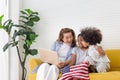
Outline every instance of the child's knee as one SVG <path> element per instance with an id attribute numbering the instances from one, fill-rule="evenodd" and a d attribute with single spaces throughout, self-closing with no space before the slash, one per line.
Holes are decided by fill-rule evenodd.
<path id="1" fill-rule="evenodd" d="M 102 64 L 96 67 L 98 73 L 99 72 L 106 72 L 106 65 L 104 64 Z"/>
<path id="2" fill-rule="evenodd" d="M 59 69 L 56 65 L 51 65 L 52 66 L 49 68 L 54 69 L 60 70 Z"/>
<path id="3" fill-rule="evenodd" d="M 101 67 L 97 67 L 97 71 L 98 73 L 102 72 L 106 72 L 106 71 L 105 67 L 104 69 Z"/>
<path id="4" fill-rule="evenodd" d="M 41 65 L 45 66 L 49 66 L 49 64 L 48 63 L 44 63 Z"/>
<path id="5" fill-rule="evenodd" d="M 44 63 L 40 65 L 40 67 L 45 68 L 49 68 L 51 66 L 47 63 Z"/>
<path id="6" fill-rule="evenodd" d="M 55 65 L 51 65 L 51 68 L 57 68 L 57 66 Z"/>
<path id="7" fill-rule="evenodd" d="M 51 65 L 50 67 L 50 71 L 55 72 L 58 74 L 59 72 L 59 68 L 55 65 Z"/>

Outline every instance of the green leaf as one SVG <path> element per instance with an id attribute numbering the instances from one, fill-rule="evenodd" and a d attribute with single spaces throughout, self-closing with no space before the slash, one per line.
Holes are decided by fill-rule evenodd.
<path id="1" fill-rule="evenodd" d="M 33 41 L 35 40 L 38 35 L 34 34 L 30 34 L 30 40 Z"/>
<path id="2" fill-rule="evenodd" d="M 28 20 L 28 17 L 24 16 L 19 16 L 22 18 Z"/>
<path id="3" fill-rule="evenodd" d="M 15 41 L 17 42 L 12 43 L 12 47 L 16 46 L 17 44 L 18 46 L 18 41 Z"/>
<path id="4" fill-rule="evenodd" d="M 2 26 L 2 22 L 4 15 L 1 15 L 0 18 L 0 28 L 4 28 Z"/>
<path id="5" fill-rule="evenodd" d="M 35 33 L 30 30 L 28 31 L 24 29 L 20 29 L 19 32 L 18 30 L 16 34 L 18 35 L 22 35 L 20 36 L 26 35 L 28 37 L 29 34 L 33 34 Z"/>
<path id="6" fill-rule="evenodd" d="M 11 21 L 13 20 L 9 19 L 5 21 L 3 25 L 4 26 L 8 25 L 6 24 L 13 22 Z"/>
<path id="7" fill-rule="evenodd" d="M 12 46 L 12 43 L 8 43 L 4 45 L 3 50 L 4 51 L 6 51 L 11 44 Z"/>
<path id="8" fill-rule="evenodd" d="M 23 14 L 28 15 L 25 11 L 21 10 L 20 12 Z"/>
<path id="9" fill-rule="evenodd" d="M 28 48 L 26 44 L 24 44 L 23 47 L 26 51 Z"/>
<path id="10" fill-rule="evenodd" d="M 10 34 L 13 24 L 14 23 L 10 23 L 9 27 L 8 28 L 8 34 Z"/>
<path id="11" fill-rule="evenodd" d="M 4 27 L 0 25 L 0 29 Z"/>
<path id="12" fill-rule="evenodd" d="M 26 26 L 22 25 L 13 24 L 14 27 L 18 27 L 25 28 L 25 27 Z"/>
<path id="13" fill-rule="evenodd" d="M 29 14 L 31 14 L 33 12 L 29 9 L 25 9 L 25 11 Z"/>
<path id="14" fill-rule="evenodd" d="M 12 20 L 10 20 L 6 23 L 5 28 L 9 35 L 10 32 L 9 27 L 11 27 Z"/>
<path id="15" fill-rule="evenodd" d="M 30 52 L 27 54 L 34 55 L 38 54 L 38 50 L 36 49 L 31 49 L 27 52 Z"/>
<path id="16" fill-rule="evenodd" d="M 27 25 L 32 27 L 34 25 L 33 21 L 29 21 L 25 23 Z"/>
<path id="17" fill-rule="evenodd" d="M 28 47 L 33 43 L 29 40 L 27 40 L 25 41 Z"/>
<path id="18" fill-rule="evenodd" d="M 40 13 L 36 12 L 32 12 L 32 14 L 34 14 L 38 15 Z"/>
<path id="19" fill-rule="evenodd" d="M 29 19 L 32 21 L 33 21 L 37 22 L 41 19 L 37 16 L 35 16 Z"/>
<path id="20" fill-rule="evenodd" d="M 23 36 L 24 37 L 26 33 L 27 32 L 23 29 L 21 29 L 14 34 L 14 38 L 17 36 Z"/>
<path id="21" fill-rule="evenodd" d="M 12 37 L 13 39 L 14 41 L 17 35 L 17 30 L 14 30 L 13 37 Z"/>
<path id="22" fill-rule="evenodd" d="M 26 23 L 26 22 L 22 20 L 18 20 L 21 21 L 19 22 Z"/>
<path id="23" fill-rule="evenodd" d="M 15 34 L 20 35 L 24 35 L 24 31 L 25 30 L 21 29 Z"/>
<path id="24" fill-rule="evenodd" d="M 11 29 L 13 24 L 11 19 L 7 19 L 9 20 L 5 21 L 3 25 L 5 30 L 6 30 L 6 33 L 7 31 L 9 35 L 11 31 Z"/>

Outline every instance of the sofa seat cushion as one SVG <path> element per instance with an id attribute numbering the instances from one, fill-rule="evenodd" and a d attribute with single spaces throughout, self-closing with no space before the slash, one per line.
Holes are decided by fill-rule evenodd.
<path id="1" fill-rule="evenodd" d="M 109 49 L 111 50 L 107 50 L 105 51 L 110 60 L 110 71 L 120 71 L 120 63 L 119 65 L 120 61 L 120 49 Z"/>
<path id="2" fill-rule="evenodd" d="M 29 73 L 28 76 L 28 80 L 36 80 L 36 77 L 37 73 L 31 74 L 33 73 Z"/>
<path id="3" fill-rule="evenodd" d="M 120 80 L 120 71 L 108 71 L 110 72 L 102 73 L 90 73 L 89 76 L 90 76 L 90 80 Z"/>
<path id="4" fill-rule="evenodd" d="M 120 80 L 120 71 L 109 71 L 111 72 L 101 73 L 91 73 L 89 74 L 90 78 L 90 80 Z M 32 73 L 28 75 L 28 80 L 36 80 L 36 73 L 32 74 Z"/>

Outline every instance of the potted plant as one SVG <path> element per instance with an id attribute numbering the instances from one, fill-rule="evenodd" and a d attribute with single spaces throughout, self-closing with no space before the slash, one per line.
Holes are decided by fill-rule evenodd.
<path id="1" fill-rule="evenodd" d="M 29 9 L 26 9 L 19 12 L 21 12 L 20 21 L 19 19 L 20 24 L 14 24 L 14 22 L 10 19 L 6 20 L 8 21 L 2 22 L 3 16 L 4 15 L 0 16 L 0 29 L 1 29 L 5 30 L 8 34 L 10 39 L 10 41 L 4 45 L 3 50 L 4 51 L 5 51 L 10 47 L 15 47 L 17 51 L 17 53 L 21 67 L 22 71 L 22 80 L 25 80 L 26 78 L 27 71 L 25 65 L 26 60 L 28 56 L 28 55 L 32 55 L 32 56 L 37 54 L 38 53 L 37 49 L 31 49 L 31 46 L 35 40 L 38 36 L 33 30 L 33 28 L 36 22 L 38 22 L 40 19 L 38 15 L 38 12 L 33 12 L 33 11 Z M 21 54 L 19 45 L 22 43 L 23 50 Z M 15 29 L 14 27 L 18 27 L 20 29 Z M 21 55 L 22 53 L 23 57 L 22 59 Z"/>

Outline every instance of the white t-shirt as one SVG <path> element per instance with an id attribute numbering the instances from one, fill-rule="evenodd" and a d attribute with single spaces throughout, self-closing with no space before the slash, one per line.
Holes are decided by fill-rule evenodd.
<path id="1" fill-rule="evenodd" d="M 87 55 L 87 50 L 83 51 L 80 47 L 75 47 L 74 49 L 73 47 L 72 54 L 75 54 L 76 56 L 76 65 L 82 63 L 86 57 Z"/>
<path id="2" fill-rule="evenodd" d="M 88 54 L 94 61 L 99 62 L 110 62 L 110 61 L 107 56 L 107 55 L 102 56 L 101 57 L 99 53 L 94 46 L 95 45 L 90 45 L 88 50 Z"/>
<path id="3" fill-rule="evenodd" d="M 70 48 L 70 45 L 69 45 L 65 43 L 63 43 L 59 49 L 58 52 L 59 60 L 61 61 L 65 61 L 67 54 Z"/>

